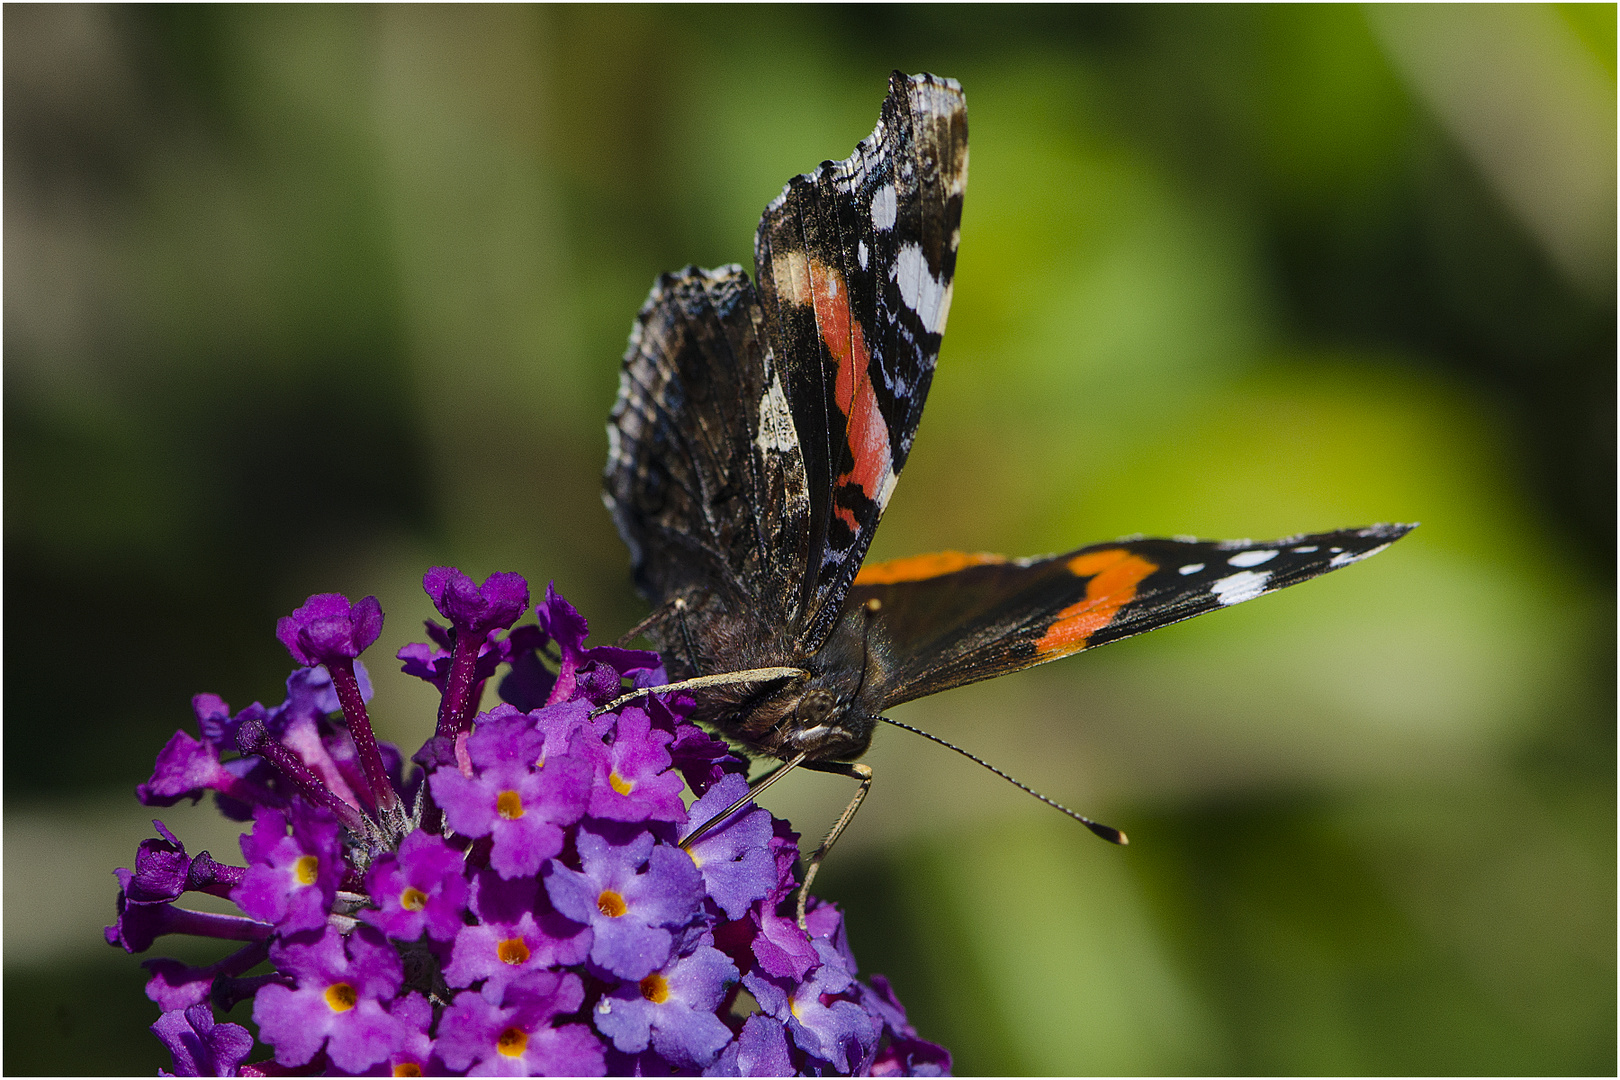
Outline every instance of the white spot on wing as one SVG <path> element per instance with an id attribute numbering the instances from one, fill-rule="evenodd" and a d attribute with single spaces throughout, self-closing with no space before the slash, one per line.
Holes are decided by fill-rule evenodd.
<path id="1" fill-rule="evenodd" d="M 1194 563 L 1180 567 L 1178 572 L 1182 575 L 1189 575 L 1194 574 L 1204 569 L 1205 563 Z"/>
<path id="2" fill-rule="evenodd" d="M 1218 580 L 1212 584 L 1211 591 L 1223 606 L 1228 606 L 1255 598 L 1263 593 L 1267 582 L 1271 576 L 1270 572 L 1245 570 Z"/>
<path id="3" fill-rule="evenodd" d="M 897 195 L 893 184 L 887 184 L 874 191 L 871 207 L 871 219 L 874 229 L 881 231 L 892 229 L 897 219 Z"/>
<path id="4" fill-rule="evenodd" d="M 800 306 L 809 306 L 812 302 L 809 267 L 804 254 L 796 249 L 773 254 L 772 275 L 780 298 Z"/>
<path id="5" fill-rule="evenodd" d="M 863 241 L 858 241 L 857 252 L 858 261 L 860 266 L 863 270 L 867 268 L 869 255 L 867 247 Z"/>
<path id="6" fill-rule="evenodd" d="M 1334 556 L 1329 563 L 1329 568 L 1337 568 L 1361 561 L 1374 555 L 1386 549 L 1390 545 L 1386 543 L 1361 553 L 1349 552 L 1343 552 Z"/>
<path id="7" fill-rule="evenodd" d="M 1314 545 L 1307 545 L 1303 546 L 1299 546 L 1292 549 L 1295 553 L 1312 553 L 1319 550 L 1318 546 Z"/>
<path id="8" fill-rule="evenodd" d="M 763 453 L 797 451 L 799 444 L 793 420 L 779 374 L 773 372 L 771 383 L 761 398 L 759 405 L 759 424 L 755 443 Z"/>
<path id="9" fill-rule="evenodd" d="M 943 333 L 950 300 L 950 289 L 939 282 L 930 272 L 926 258 L 919 245 L 910 242 L 900 249 L 892 274 L 899 288 L 903 302 L 918 316 L 927 330 L 932 333 Z"/>
<path id="10" fill-rule="evenodd" d="M 1268 549 L 1241 552 L 1228 558 L 1228 564 L 1235 567 L 1253 567 L 1264 563 L 1276 557 L 1278 551 Z"/>
<path id="11" fill-rule="evenodd" d="M 886 467 L 880 483 L 878 493 L 874 501 L 880 510 L 885 509 L 897 482 L 897 475 L 893 472 L 892 468 Z"/>

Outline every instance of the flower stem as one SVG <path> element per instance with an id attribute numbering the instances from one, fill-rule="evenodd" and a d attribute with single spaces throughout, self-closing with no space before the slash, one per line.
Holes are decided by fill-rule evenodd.
<path id="1" fill-rule="evenodd" d="M 243 722 L 237 733 L 238 746 L 243 754 L 263 756 L 274 766 L 312 803 L 329 809 L 349 831 L 359 836 L 369 836 L 372 832 L 360 811 L 337 795 L 288 748 L 270 735 L 261 722 L 250 719 Z"/>
<path id="2" fill-rule="evenodd" d="M 447 678 L 437 723 L 437 733 L 453 739 L 457 735 L 470 730 L 475 704 L 474 691 L 482 682 L 475 677 L 480 648 L 488 638 L 487 633 L 464 633 L 458 629 L 455 634 L 450 671 Z"/>
<path id="3" fill-rule="evenodd" d="M 325 665 L 330 675 L 357 751 L 358 760 L 367 782 L 374 805 L 383 819 L 392 816 L 397 809 L 400 801 L 382 759 L 355 673 L 352 658 L 330 658 Z"/>

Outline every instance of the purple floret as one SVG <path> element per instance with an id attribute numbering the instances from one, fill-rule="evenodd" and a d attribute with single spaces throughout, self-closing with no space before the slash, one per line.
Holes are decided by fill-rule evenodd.
<path id="1" fill-rule="evenodd" d="M 883 1026 L 855 1002 L 836 997 L 850 990 L 855 981 L 835 947 L 821 938 L 813 941 L 821 963 L 803 983 L 752 972 L 742 980 L 766 1013 L 784 1022 L 797 1047 L 831 1064 L 836 1071 L 844 1074 L 875 1051 Z"/>
<path id="2" fill-rule="evenodd" d="M 543 768 L 533 768 L 544 741 L 526 715 L 513 713 L 485 719 L 465 742 L 468 772 L 439 767 L 429 778 L 430 789 L 451 828 L 467 837 L 493 837 L 490 865 L 506 878 L 534 875 L 545 862 L 562 851 L 565 827 L 579 821 L 590 799 L 592 771 L 588 763 L 563 755 L 548 757 Z"/>
<path id="3" fill-rule="evenodd" d="M 436 1042 L 439 1056 L 450 1069 L 477 1075 L 520 1076 L 555 1075 L 602 1076 L 606 1070 L 602 1042 L 583 1024 L 551 1025 L 555 1017 L 577 1011 L 583 1003 L 583 988 L 579 975 L 540 971 L 511 986 L 500 1004 L 493 1004 L 474 991 L 459 993 L 441 1018 Z"/>
<path id="4" fill-rule="evenodd" d="M 278 968 L 296 981 L 294 989 L 274 982 L 260 989 L 254 1000 L 253 1017 L 264 1040 L 275 1047 L 277 1064 L 289 1067 L 307 1064 L 324 1046 L 332 1063 L 351 1074 L 369 1069 L 405 1044 L 410 1029 L 384 1007 L 400 989 L 403 973 L 399 955 L 375 930 L 361 925 L 347 939 L 335 928 L 290 939 L 272 949 L 271 958 Z"/>
<path id="5" fill-rule="evenodd" d="M 411 1075 L 427 1075 L 433 1052 L 433 1040 L 429 1034 L 433 1019 L 433 1006 L 420 992 L 412 991 L 395 999 L 390 1008 L 390 1015 L 399 1023 L 404 1035 L 402 1044 L 388 1055 L 380 1069 L 384 1075 L 400 1076 Z"/>
<path id="6" fill-rule="evenodd" d="M 424 932 L 437 941 L 451 941 L 463 927 L 461 915 L 467 904 L 468 886 L 464 873 L 464 855 L 440 838 L 417 829 L 404 839 L 397 854 L 386 855 L 374 862 L 366 878 L 367 891 L 379 908 L 362 911 L 359 916 L 391 938 L 408 942 L 417 940 Z"/>
<path id="7" fill-rule="evenodd" d="M 230 892 L 231 899 L 248 915 L 274 924 L 284 933 L 324 927 L 344 869 L 338 822 L 322 810 L 302 805 L 293 815 L 291 836 L 287 832 L 287 814 L 262 807 L 256 814 L 254 830 L 240 838 L 243 854 L 249 865 L 241 883 Z"/>
<path id="8" fill-rule="evenodd" d="M 684 783 L 680 774 L 671 769 L 672 760 L 665 747 L 674 739 L 670 733 L 653 729 L 646 711 L 630 705 L 619 713 L 611 744 L 604 743 L 587 730 L 576 736 L 572 751 L 593 763 L 596 774 L 588 813 L 589 817 L 624 822 L 685 820 L 686 808 L 680 794 Z"/>
<path id="9" fill-rule="evenodd" d="M 639 832 L 616 844 L 598 830 L 612 828 L 605 824 L 580 828 L 577 843 L 582 869 L 578 872 L 553 859 L 543 878 L 549 895 L 559 912 L 576 921 L 589 924 L 595 932 L 590 958 L 595 964 L 624 979 L 639 980 L 666 964 L 674 944 L 673 930 L 682 928 L 701 913 L 702 879 L 688 854 L 672 846 L 656 843 L 651 833 Z"/>
<path id="10" fill-rule="evenodd" d="M 480 872 L 475 879 L 472 908 L 480 921 L 461 928 L 443 977 L 453 987 L 469 987 L 482 981 L 481 992 L 489 1000 L 498 1004 L 506 986 L 530 973 L 551 967 L 580 964 L 588 956 L 592 941 L 592 929 L 565 917 L 553 909 L 537 878 L 527 877 L 508 881 L 489 871 Z"/>
<path id="11" fill-rule="evenodd" d="M 762 910 L 757 908 L 750 912 L 750 918 L 757 930 L 752 942 L 752 950 L 760 970 L 774 977 L 797 982 L 819 962 L 814 944 L 804 931 L 800 929 L 793 917 L 780 915 L 768 905 Z"/>
<path id="12" fill-rule="evenodd" d="M 162 838 L 143 840 L 139 845 L 133 874 L 126 889 L 127 900 L 130 904 L 167 902 L 178 899 L 185 890 L 191 862 L 182 843 L 159 821 L 154 820 L 154 825 Z"/>
<path id="13" fill-rule="evenodd" d="M 461 634 L 484 636 L 494 630 L 508 628 L 520 618 L 528 607 L 529 595 L 527 582 L 520 574 L 508 572 L 492 573 L 481 587 L 459 570 L 447 567 L 434 567 L 423 578 L 423 588 L 441 615 L 450 620 Z"/>
<path id="14" fill-rule="evenodd" d="M 622 677 L 637 671 L 658 667 L 661 662 L 656 653 L 608 646 L 583 647 L 588 631 L 587 622 L 574 607 L 556 593 L 553 583 L 548 583 L 545 599 L 538 605 L 536 613 L 540 627 L 556 642 L 561 658 L 560 668 L 550 696 L 551 703 L 575 698 L 579 671 L 594 662 Z M 605 687 L 599 682 L 594 688 L 598 696 L 595 701 L 603 704 L 616 693 L 618 684 L 615 678 L 612 691 L 604 692 Z"/>
<path id="15" fill-rule="evenodd" d="M 769 845 L 773 833 L 770 812 L 749 803 L 693 843 L 687 850 L 702 873 L 708 895 L 730 919 L 741 919 L 751 904 L 768 896 L 778 884 L 778 866 Z M 740 774 L 729 774 L 691 805 L 688 820 L 692 829 L 698 829 L 749 791 L 747 782 Z"/>
<path id="16" fill-rule="evenodd" d="M 784 1025 L 779 1020 L 756 1012 L 747 1018 L 739 1035 L 704 1072 L 704 1076 L 723 1077 L 767 1077 L 788 1076 L 796 1074 Z"/>
<path id="17" fill-rule="evenodd" d="M 153 772 L 149 780 L 137 787 L 137 797 L 144 805 L 164 807 L 173 805 L 183 798 L 189 798 L 195 803 L 208 788 L 238 797 L 243 782 L 222 764 L 216 746 L 207 742 L 201 742 L 185 732 L 177 730 L 157 756 Z"/>
<path id="18" fill-rule="evenodd" d="M 249 918 L 179 908 L 170 903 L 130 904 L 127 898 L 127 886 L 133 876 L 129 870 L 119 869 L 114 872 L 120 884 L 115 907 L 117 918 L 115 924 L 104 928 L 104 938 L 108 944 L 119 947 L 130 953 L 142 952 L 151 947 L 157 937 L 175 933 L 241 941 L 262 941 L 272 936 L 274 929 L 270 924 Z"/>
<path id="19" fill-rule="evenodd" d="M 374 642 L 381 632 L 383 613 L 376 597 L 366 597 L 352 603 L 340 594 L 315 594 L 290 615 L 278 620 L 276 634 L 298 663 L 308 666 L 325 665 L 336 659 L 354 659 Z"/>
<path id="20" fill-rule="evenodd" d="M 170 958 L 153 958 L 142 963 L 151 976 L 146 985 L 146 995 L 164 1011 L 181 1010 L 208 1000 L 219 976 L 235 977 L 262 963 L 268 956 L 269 942 L 255 942 L 207 967 L 194 967 Z"/>
<path id="21" fill-rule="evenodd" d="M 710 946 L 700 945 L 694 951 L 635 982 L 627 982 L 602 997 L 594 1009 L 594 1024 L 623 1053 L 638 1053 L 651 1044 L 661 1057 L 678 1065 L 697 1068 L 708 1065 L 733 1037 L 731 1031 L 715 1014 L 729 985 L 738 979 L 736 968 L 724 954 Z"/>
<path id="22" fill-rule="evenodd" d="M 677 722 L 675 726 L 675 739 L 669 749 L 675 768 L 680 771 L 693 792 L 701 796 L 726 775 L 736 772 L 740 774 L 746 771 L 746 765 L 732 753 L 724 741 L 713 737 L 694 724 Z M 668 707 L 657 699 L 648 707 L 655 716 L 660 709 L 668 713 Z M 702 822 L 694 822 L 694 827 Z"/>
<path id="23" fill-rule="evenodd" d="M 900 1076 L 945 1076 L 950 1074 L 951 1056 L 944 1048 L 919 1037 L 887 979 L 881 975 L 873 975 L 869 986 L 856 984 L 860 1004 L 882 1025 L 889 1042 L 878 1053 L 870 1068 L 871 1075 Z"/>
<path id="24" fill-rule="evenodd" d="M 231 1023 L 217 1023 L 210 1007 L 205 1004 L 197 1004 L 183 1010 L 166 1011 L 150 1028 L 172 1053 L 176 1076 L 234 1076 L 241 1061 L 252 1051 L 253 1039 L 245 1027 Z"/>

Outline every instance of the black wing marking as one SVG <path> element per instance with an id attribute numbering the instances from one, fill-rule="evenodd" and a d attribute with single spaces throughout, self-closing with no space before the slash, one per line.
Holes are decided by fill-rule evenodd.
<path id="1" fill-rule="evenodd" d="M 1411 531 L 1412 525 L 1377 525 L 1365 528 L 1291 537 L 1268 542 L 1141 539 L 1094 545 L 1043 559 L 1010 561 L 997 556 L 948 552 L 866 567 L 849 594 L 850 608 L 877 600 L 876 625 L 884 658 L 872 696 L 883 708 L 957 686 L 1015 671 L 1263 595 L 1367 558 Z"/>
<path id="2" fill-rule="evenodd" d="M 826 162 L 814 172 L 794 178 L 765 212 L 756 235 L 756 272 L 768 333 L 784 375 L 788 403 L 802 442 L 810 502 L 807 555 L 797 593 L 802 619 L 793 627 L 803 653 L 815 652 L 831 632 L 912 444 L 937 358 L 950 302 L 968 157 L 965 103 L 958 83 L 925 75 L 906 77 L 895 71 L 876 129 L 845 162 Z"/>
<path id="3" fill-rule="evenodd" d="M 660 278 L 639 315 L 623 365 L 618 399 L 608 420 L 609 456 L 604 476 L 604 500 L 630 550 L 636 585 L 656 605 L 680 596 L 720 596 L 720 609 L 770 625 L 787 625 L 798 616 L 795 602 L 807 548 L 809 507 L 802 456 L 780 378 L 767 347 L 756 293 L 739 266 L 710 271 L 693 268 Z M 667 635 L 654 633 L 655 640 L 668 647 Z"/>

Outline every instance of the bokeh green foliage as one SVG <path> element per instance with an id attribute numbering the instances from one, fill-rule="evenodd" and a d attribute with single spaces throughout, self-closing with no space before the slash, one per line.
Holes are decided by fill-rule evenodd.
<path id="1" fill-rule="evenodd" d="M 427 607 L 414 582 L 434 562 L 552 579 L 610 637 L 641 614 L 598 492 L 605 417 L 630 319 L 659 271 L 750 259 L 757 214 L 789 175 L 846 152 L 870 129 L 891 67 L 959 78 L 971 105 L 972 164 L 952 319 L 925 422 L 873 553 L 882 558 L 942 547 L 1035 553 L 1133 532 L 1261 537 L 1391 519 L 1425 524 L 1385 556 L 1306 587 L 1066 663 L 904 707 L 903 714 L 1133 835 L 1117 852 L 969 765 L 891 731 L 874 750 L 876 793 L 825 873 L 865 970 L 889 973 L 924 1033 L 953 1047 L 963 1073 L 1612 1073 L 1615 1067 L 1614 598 L 1614 7 L 1600 4 L 1412 15 L 1347 8 L 30 8 L 6 8 L 6 815 L 35 822 L 136 783 L 198 689 L 275 702 L 288 664 L 269 628 L 311 591 L 379 595 L 390 618 L 376 657 L 379 724 L 400 742 L 423 737 L 429 706 L 385 674 Z M 96 954 L 95 931 L 30 950 L 31 910 L 67 888 L 113 891 L 106 869 L 32 862 L 7 825 L 6 1071 L 67 1072 L 160 1062 L 134 977 L 113 1009 L 88 996 L 134 960 Z M 1519 183 L 1475 121 L 1494 107 L 1562 118 L 1548 173 L 1607 155 L 1607 211 Z M 1470 71 L 1446 46 L 1508 72 L 1474 98 L 1433 73 Z M 845 797 L 809 779 L 792 816 L 812 831 Z"/>

